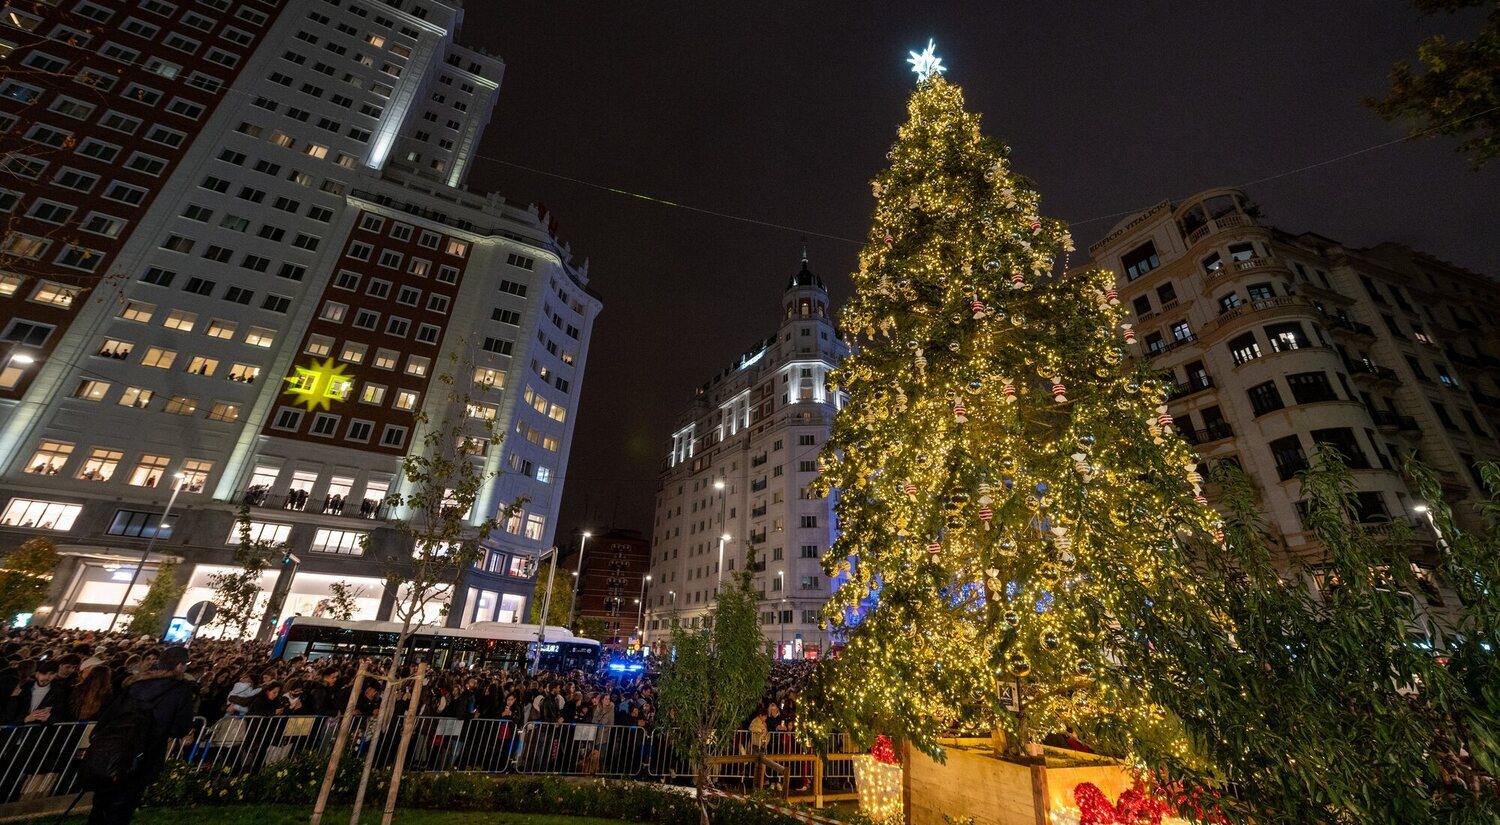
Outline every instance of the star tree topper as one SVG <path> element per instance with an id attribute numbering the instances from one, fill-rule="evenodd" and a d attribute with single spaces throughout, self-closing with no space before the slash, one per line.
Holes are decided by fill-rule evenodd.
<path id="1" fill-rule="evenodd" d="M 330 410 L 332 400 L 344 401 L 351 384 L 351 378 L 345 371 L 344 365 L 336 362 L 331 357 L 320 362 L 315 360 L 307 366 L 296 366 L 294 374 L 283 379 L 289 386 L 282 393 L 292 396 L 310 411 L 320 408 Z"/>
<path id="2" fill-rule="evenodd" d="M 919 82 L 926 81 L 932 74 L 939 74 L 945 71 L 947 67 L 943 66 L 940 57 L 935 54 L 935 40 L 929 39 L 926 49 L 920 53 L 914 51 L 909 52 L 910 56 L 907 62 L 912 64 L 912 69 L 917 75 Z"/>

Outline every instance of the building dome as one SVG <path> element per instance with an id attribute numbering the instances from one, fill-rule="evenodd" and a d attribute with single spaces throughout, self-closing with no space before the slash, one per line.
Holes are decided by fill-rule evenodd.
<path id="1" fill-rule="evenodd" d="M 820 277 L 810 271 L 808 267 L 808 260 L 804 253 L 800 271 L 791 277 L 787 289 L 791 290 L 801 287 L 810 287 L 826 291 L 826 287 Z"/>

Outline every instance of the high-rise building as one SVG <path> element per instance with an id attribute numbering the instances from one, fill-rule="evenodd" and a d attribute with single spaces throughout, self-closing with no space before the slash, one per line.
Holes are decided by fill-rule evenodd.
<path id="1" fill-rule="evenodd" d="M 767 643 L 786 659 L 816 655 L 830 644 L 818 616 L 832 588 L 820 565 L 835 536 L 832 502 L 810 492 L 818 471 L 818 454 L 843 403 L 839 393 L 828 388 L 827 377 L 849 351 L 830 313 L 829 297 L 821 278 L 810 272 L 805 255 L 800 269 L 789 281 L 781 298 L 781 327 L 699 388 L 672 433 L 657 492 L 645 632 L 648 642 L 661 649 L 674 622 L 700 627 L 722 582 L 750 564 L 755 589 L 762 594 L 761 620 Z"/>
<path id="2" fill-rule="evenodd" d="M 576 616 L 584 631 L 582 635 L 597 639 L 606 649 L 623 650 L 639 639 L 644 610 L 642 599 L 647 598 L 651 542 L 635 530 L 611 528 L 600 532 L 575 532 L 561 552 L 558 575 L 572 575 L 582 569 L 576 585 Z M 602 630 L 590 631 L 588 624 L 597 623 Z M 579 552 L 583 554 L 580 566 Z"/>
<path id="3" fill-rule="evenodd" d="M 502 61 L 457 43 L 460 4 L 433 0 L 64 1 L 9 11 L 0 24 L 5 63 L 26 68 L 0 80 L 0 146 L 11 163 L 0 174 L 0 203 L 12 216 L 0 255 L 0 305 L 5 311 L 0 408 L 0 550 L 38 533 L 53 537 L 64 554 L 46 622 L 78 627 L 108 626 L 131 580 L 138 599 L 162 557 L 177 557 L 185 605 L 210 596 L 209 577 L 230 564 L 236 509 L 248 505 L 254 537 L 285 545 L 301 560 L 293 575 L 267 573 L 262 588 L 284 602 L 280 616 L 315 613 L 337 580 L 357 588 L 359 618 L 388 617 L 397 594 L 384 585 L 386 567 L 411 555 L 385 498 L 402 491 L 402 459 L 426 449 L 434 423 L 470 416 L 494 422 L 502 444 L 471 443 L 472 459 L 497 476 L 467 518 L 476 525 L 520 497 L 526 505 L 483 542 L 487 555 L 450 596 L 449 624 L 521 619 L 531 594 L 530 559 L 550 545 L 598 295 L 540 210 L 462 188 L 500 87 Z M 447 379 L 472 402 L 456 410 Z M 154 538 L 153 556 L 136 577 L 141 551 Z"/>
<path id="4" fill-rule="evenodd" d="M 1472 505 L 1483 489 L 1474 463 L 1500 457 L 1500 333 L 1496 281 L 1394 244 L 1358 250 L 1311 232 L 1291 235 L 1268 224 L 1240 190 L 1214 188 L 1176 203 L 1165 202 L 1123 221 L 1089 249 L 1096 264 L 1118 273 L 1118 295 L 1132 315 L 1126 348 L 1171 379 L 1168 408 L 1176 425 L 1208 463 L 1237 463 L 1255 482 L 1272 537 L 1287 559 L 1318 560 L 1317 542 L 1300 519 L 1297 475 L 1320 445 L 1334 446 L 1344 457 L 1356 483 L 1354 516 L 1367 523 L 1408 520 L 1417 539 L 1411 563 L 1425 590 L 1419 597 L 1429 608 L 1441 609 L 1447 596 L 1434 571 L 1438 551 L 1424 506 L 1398 473 L 1404 456 L 1414 453 L 1436 470 L 1449 502 L 1462 519 L 1476 518 Z"/>

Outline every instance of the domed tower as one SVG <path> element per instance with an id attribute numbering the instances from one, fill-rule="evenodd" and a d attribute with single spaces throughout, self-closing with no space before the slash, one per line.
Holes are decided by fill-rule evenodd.
<path id="1" fill-rule="evenodd" d="M 804 246 L 802 254 L 800 271 L 791 276 L 784 294 L 784 320 L 789 321 L 793 319 L 828 319 L 828 307 L 829 297 L 825 286 L 821 278 L 810 271 L 806 249 Z"/>

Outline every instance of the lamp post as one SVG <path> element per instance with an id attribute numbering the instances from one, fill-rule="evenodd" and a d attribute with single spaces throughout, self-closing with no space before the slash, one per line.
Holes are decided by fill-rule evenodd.
<path id="1" fill-rule="evenodd" d="M 556 565 L 557 547 L 553 548 L 539 555 L 537 559 L 538 563 L 549 554 L 553 557 L 550 565 L 547 586 L 544 592 L 540 621 L 538 625 L 536 646 L 533 655 L 530 672 L 534 674 L 538 669 L 542 645 L 545 641 L 545 631 L 550 610 L 550 602 Z"/>
<path id="2" fill-rule="evenodd" d="M 645 600 L 646 585 L 651 579 L 651 575 L 647 574 L 642 577 L 640 596 L 636 601 L 638 609 L 637 622 L 637 631 L 642 641 L 642 647 L 644 647 L 644 641 L 645 637 L 643 621 L 643 611 Z"/>
<path id="3" fill-rule="evenodd" d="M 127 587 L 108 630 L 113 631 L 120 618 L 124 614 L 129 595 L 137 582 L 155 544 L 162 531 L 169 528 L 168 517 L 181 490 L 185 476 L 182 472 L 174 473 L 174 483 L 171 495 L 162 516 L 162 521 L 149 539 Z"/>
<path id="4" fill-rule="evenodd" d="M 785 660 L 785 615 L 778 615 L 778 623 L 780 630 L 780 641 L 776 658 L 779 660 Z M 788 599 L 784 596 L 781 600 L 782 605 L 788 604 Z"/>
<path id="5" fill-rule="evenodd" d="M 569 616 L 568 626 L 571 631 L 576 618 L 578 598 L 582 580 L 581 573 L 586 543 L 591 536 L 590 532 L 585 531 L 581 535 L 577 568 L 574 574 L 575 578 Z"/>
<path id="6" fill-rule="evenodd" d="M 782 660 L 785 641 L 785 622 L 782 621 L 781 611 L 778 609 L 776 617 L 780 635 L 780 642 L 777 649 L 776 660 Z M 777 572 L 778 587 L 777 592 L 785 593 L 784 585 L 785 581 L 784 570 Z M 779 602 L 786 605 L 787 600 L 784 594 Z"/>
<path id="7" fill-rule="evenodd" d="M 723 566 L 724 558 L 724 545 L 729 539 L 725 526 L 725 514 L 727 485 L 725 479 L 721 478 L 714 481 L 714 489 L 719 492 L 720 504 L 719 522 L 720 532 L 718 547 L 718 565 L 716 571 L 716 578 L 715 599 L 717 600 L 719 591 L 722 587 Z"/>

